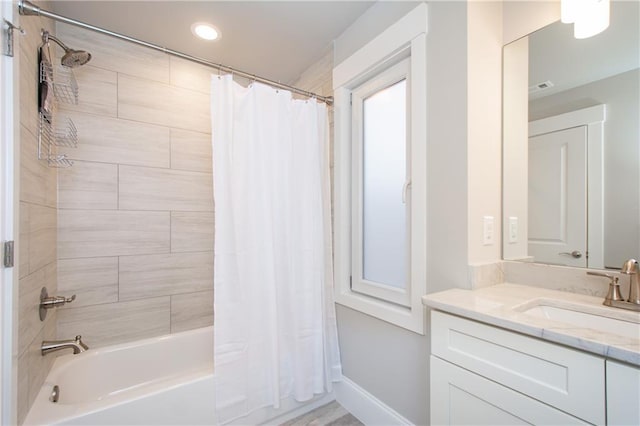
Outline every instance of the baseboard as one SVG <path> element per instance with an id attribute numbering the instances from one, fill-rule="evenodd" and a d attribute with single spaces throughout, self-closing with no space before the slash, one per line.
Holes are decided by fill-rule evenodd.
<path id="1" fill-rule="evenodd" d="M 334 383 L 334 390 L 336 401 L 367 426 L 373 426 L 378 425 L 382 426 L 403 425 L 412 425 L 412 423 L 394 410 L 375 397 L 351 380 L 343 376 L 342 382 Z"/>

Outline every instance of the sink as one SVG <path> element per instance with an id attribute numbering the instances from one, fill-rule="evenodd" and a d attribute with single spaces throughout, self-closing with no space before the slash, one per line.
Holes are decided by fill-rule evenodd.
<path id="1" fill-rule="evenodd" d="M 522 305 L 516 309 L 524 314 L 565 324 L 578 328 L 584 328 L 596 330 L 602 332 L 623 336 L 634 339 L 640 340 L 640 315 L 633 312 L 611 312 L 612 308 L 599 307 L 588 305 L 575 304 L 568 302 L 541 299 Z"/>

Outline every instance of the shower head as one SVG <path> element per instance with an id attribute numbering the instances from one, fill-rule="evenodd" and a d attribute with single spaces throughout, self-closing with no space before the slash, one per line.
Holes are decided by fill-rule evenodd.
<path id="1" fill-rule="evenodd" d="M 91 58 L 91 53 L 81 50 L 67 49 L 65 53 L 61 59 L 61 64 L 68 67 L 73 68 L 86 64 Z"/>
<path id="2" fill-rule="evenodd" d="M 46 31 L 43 31 L 42 35 L 44 43 L 46 43 L 50 40 L 53 41 L 61 47 L 65 52 L 61 59 L 61 65 L 68 67 L 73 68 L 81 66 L 87 63 L 91 58 L 91 54 L 83 50 L 78 50 L 72 49 L 67 46 L 62 42 L 54 36 L 50 34 Z"/>

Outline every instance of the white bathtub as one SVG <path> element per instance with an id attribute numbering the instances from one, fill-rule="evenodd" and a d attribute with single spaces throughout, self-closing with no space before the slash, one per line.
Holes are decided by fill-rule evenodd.
<path id="1" fill-rule="evenodd" d="M 57 358 L 25 420 L 24 425 L 159 425 L 214 424 L 213 343 L 213 331 L 212 326 L 200 329 L 108 347 L 93 349 L 77 355 L 69 354 Z M 49 400 L 54 385 L 58 385 L 60 390 L 59 402 L 54 403 Z"/>

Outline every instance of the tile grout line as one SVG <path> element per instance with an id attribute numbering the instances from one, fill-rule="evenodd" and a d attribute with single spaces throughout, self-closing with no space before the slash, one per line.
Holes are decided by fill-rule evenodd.
<path id="1" fill-rule="evenodd" d="M 117 274 L 118 278 L 117 283 L 117 302 L 120 302 L 121 297 L 120 296 L 120 258 L 118 255 L 117 260 Z"/>
<path id="2" fill-rule="evenodd" d="M 119 109 L 120 103 L 120 84 L 119 86 L 120 78 L 120 73 L 116 71 L 116 119 L 120 119 Z"/>

